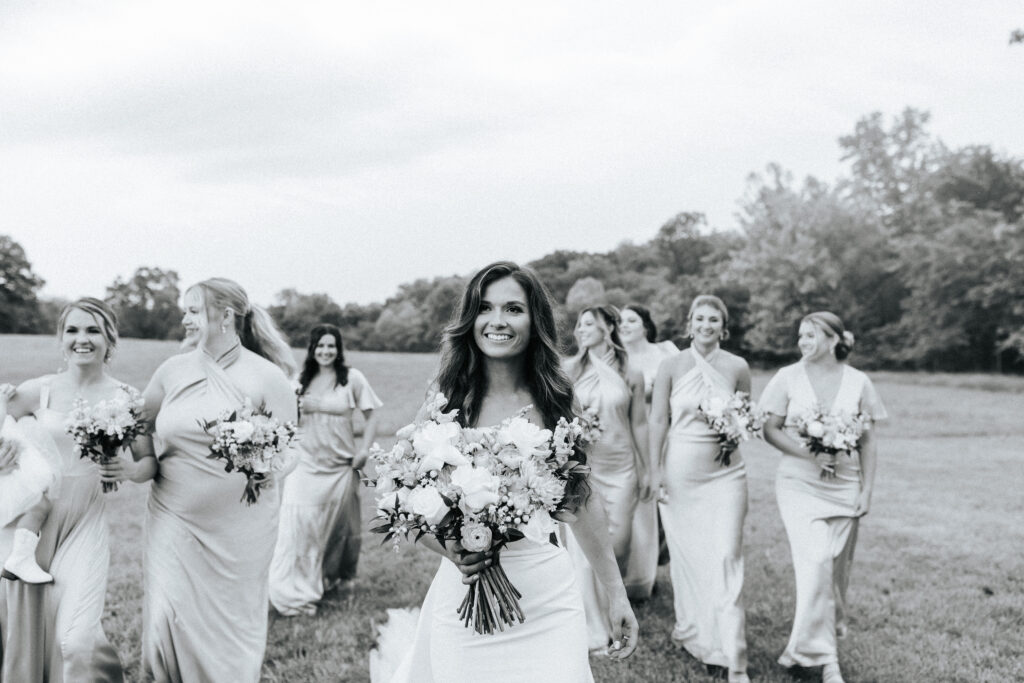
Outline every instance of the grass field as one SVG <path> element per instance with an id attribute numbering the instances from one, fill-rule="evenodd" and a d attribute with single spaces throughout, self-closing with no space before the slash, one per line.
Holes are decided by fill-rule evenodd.
<path id="1" fill-rule="evenodd" d="M 893 419 L 879 430 L 880 460 L 872 511 L 862 524 L 850 592 L 852 632 L 840 645 L 840 658 L 848 681 L 1024 681 L 1024 437 L 1024 378 L 880 373 L 873 376 Z M 264 681 L 367 681 L 367 654 L 387 607 L 418 605 L 436 567 L 437 557 L 421 548 L 408 546 L 398 555 L 379 545 L 379 538 L 366 533 L 358 580 L 349 589 L 327 595 L 316 618 L 271 618 Z M 751 676 L 758 681 L 791 681 L 791 676 L 774 663 L 786 642 L 795 595 L 788 546 L 774 501 L 772 479 L 778 456 L 762 443 L 743 446 L 749 473 L 750 509 L 745 530 L 747 631 Z M 109 497 L 109 517 L 115 539 L 104 626 L 134 681 L 139 675 L 141 525 L 147 487 L 130 484 Z M 637 607 L 642 639 L 639 651 L 624 663 L 593 660 L 596 681 L 709 681 L 702 667 L 672 645 L 668 637 L 672 624 L 671 588 L 666 567 L 662 567 L 653 599 Z M 351 352 L 349 362 L 363 371 L 383 401 L 382 428 L 390 432 L 412 418 L 436 362 L 435 356 Z M 0 335 L 0 381 L 17 381 L 55 370 L 59 354 L 52 338 Z M 111 368 L 114 375 L 141 388 L 157 364 L 176 350 L 172 343 L 125 340 Z M 371 496 L 364 491 L 365 520 L 371 515 Z M 763 387 L 768 375 L 755 376 L 755 394 Z"/>

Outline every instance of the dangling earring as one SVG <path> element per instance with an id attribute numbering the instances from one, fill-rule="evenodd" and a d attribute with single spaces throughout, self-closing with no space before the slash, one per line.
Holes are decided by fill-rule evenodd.
<path id="1" fill-rule="evenodd" d="M 227 330 L 227 324 L 226 320 L 223 320 L 220 327 L 221 335 L 226 334 Z"/>
<path id="2" fill-rule="evenodd" d="M 65 353 L 62 356 L 62 364 L 58 367 L 57 372 L 59 373 L 67 370 L 68 366 L 68 357 Z"/>

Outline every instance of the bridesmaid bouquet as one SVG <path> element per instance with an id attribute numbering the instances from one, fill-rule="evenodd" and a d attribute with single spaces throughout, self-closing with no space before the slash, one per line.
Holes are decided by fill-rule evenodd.
<path id="1" fill-rule="evenodd" d="M 714 460 L 725 467 L 731 465 L 731 455 L 742 441 L 758 437 L 767 416 L 755 408 L 746 392 L 736 392 L 729 396 L 713 395 L 701 402 L 698 411 L 713 431 L 717 432 L 720 445 L 719 451 Z"/>
<path id="2" fill-rule="evenodd" d="M 65 423 L 65 430 L 74 438 L 76 454 L 83 458 L 88 458 L 101 466 L 118 458 L 118 452 L 137 437 L 145 433 L 147 426 L 143 418 L 144 400 L 139 391 L 127 385 L 122 385 L 115 397 L 91 405 L 83 399 L 76 399 Z M 118 490 L 117 482 L 103 482 L 102 489 L 104 493 Z"/>
<path id="3" fill-rule="evenodd" d="M 865 431 L 869 429 L 871 424 L 871 417 L 865 413 L 825 412 L 820 406 L 816 406 L 796 420 L 796 429 L 804 445 L 813 453 L 820 468 L 822 480 L 830 480 L 835 478 L 835 471 L 838 455 L 851 457 L 857 453 L 858 442 Z"/>
<path id="4" fill-rule="evenodd" d="M 208 459 L 221 459 L 226 461 L 225 472 L 237 470 L 247 476 L 247 483 L 241 500 L 251 505 L 257 502 L 261 490 L 271 485 L 271 474 L 282 471 L 286 465 L 282 455 L 296 435 L 296 425 L 291 422 L 280 423 L 262 404 L 254 409 L 248 397 L 240 408 L 232 411 L 224 411 L 216 420 L 200 421 L 201 428 L 213 437 Z"/>
<path id="5" fill-rule="evenodd" d="M 397 443 L 387 452 L 375 444 L 370 453 L 376 467 L 377 478 L 375 483 L 379 525 L 372 529 L 394 542 L 396 552 L 401 539 L 415 533 L 415 541 L 430 533 L 444 546 L 446 541 L 458 541 L 467 552 L 496 551 L 508 543 L 525 538 L 539 545 L 550 541 L 557 520 L 570 522 L 586 491 L 587 468 L 583 448 L 600 434 L 600 427 L 592 412 L 569 421 L 561 418 L 553 430 L 542 429 L 525 418 L 526 409 L 491 429 L 464 428 L 454 420 L 458 411 L 441 412 L 448 401 L 440 392 L 428 403 L 429 419 L 406 426 L 397 432 Z M 478 581 L 470 585 L 458 612 L 465 626 L 486 635 L 526 619 L 518 601 L 522 594 L 511 584 L 495 552 L 493 564 L 480 573 Z"/>

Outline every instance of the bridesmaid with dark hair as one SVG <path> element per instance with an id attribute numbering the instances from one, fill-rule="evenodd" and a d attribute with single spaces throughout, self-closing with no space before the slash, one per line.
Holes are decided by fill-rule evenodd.
<path id="1" fill-rule="evenodd" d="M 790 544 L 796 583 L 796 607 L 790 639 L 778 662 L 784 666 L 822 666 L 823 683 L 842 683 L 843 679 L 838 661 L 837 641 L 846 631 L 846 595 L 860 518 L 869 511 L 876 466 L 876 445 L 873 428 L 864 432 L 852 457 L 838 457 L 832 478 L 823 479 L 814 455 L 801 443 L 796 422 L 815 406 L 828 413 L 865 414 L 873 421 L 887 420 L 887 413 L 869 377 L 845 363 L 853 345 L 853 338 L 837 315 L 825 311 L 808 314 L 800 323 L 797 343 L 803 359 L 779 370 L 766 387 L 759 404 L 770 416 L 764 428 L 765 439 L 782 452 L 776 478 L 777 502 Z"/>
<path id="2" fill-rule="evenodd" d="M 638 502 L 633 521 L 628 569 L 624 582 L 631 599 L 646 599 L 651 595 L 655 582 L 659 560 L 661 564 L 668 563 L 668 553 L 658 516 L 656 497 L 652 496 L 649 500 Z M 649 417 L 654 381 L 658 367 L 665 358 L 680 352 L 674 343 L 668 340 L 657 342 L 657 328 L 648 309 L 640 304 L 633 303 L 624 307 L 620 312 L 619 334 L 631 366 L 640 370 L 643 376 L 645 401 Z"/>
<path id="3" fill-rule="evenodd" d="M 355 577 L 361 541 L 361 519 L 358 472 L 366 462 L 369 448 L 376 436 L 377 420 L 376 411 L 382 404 L 361 371 L 346 365 L 341 332 L 335 325 L 323 324 L 312 328 L 308 349 L 299 380 L 300 415 L 298 449 L 300 461 L 284 482 L 278 539 L 270 569 L 270 601 L 276 610 L 284 616 L 313 615 L 324 592 L 339 583 Z M 353 425 L 356 410 L 362 413 L 365 423 L 362 446 L 357 448 Z"/>
<path id="4" fill-rule="evenodd" d="M 577 399 L 581 406 L 597 413 L 603 432 L 590 452 L 591 485 L 595 495 L 602 501 L 607 512 L 611 542 L 622 575 L 627 575 L 634 513 L 638 503 L 651 498 L 650 476 L 645 449 L 647 441 L 647 414 L 642 373 L 629 364 L 628 357 L 618 334 L 619 313 L 611 306 L 593 306 L 580 312 L 575 330 L 578 353 L 565 362 L 566 371 L 573 383 Z M 606 616 L 606 597 L 582 555 L 569 543 L 587 610 L 587 623 L 590 650 L 601 652 L 612 642 Z"/>

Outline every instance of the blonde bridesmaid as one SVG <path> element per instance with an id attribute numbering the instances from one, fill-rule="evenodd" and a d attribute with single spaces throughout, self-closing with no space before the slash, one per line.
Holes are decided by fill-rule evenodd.
<path id="1" fill-rule="evenodd" d="M 4 581 L 0 591 L 0 653 L 2 660 L 0 680 L 21 683 L 60 681 L 120 682 L 125 678 L 118 656 L 107 640 L 101 623 L 107 586 L 110 551 L 105 499 L 100 482 L 130 479 L 140 483 L 151 479 L 156 470 L 155 458 L 140 453 L 138 461 L 111 464 L 102 469 L 77 454 L 73 440 L 64 428 L 67 415 L 79 397 L 93 403 L 114 398 L 125 385 L 108 374 L 106 364 L 115 350 L 118 340 L 116 315 L 106 303 L 94 298 L 82 298 L 65 306 L 58 321 L 58 339 L 67 364 L 66 370 L 22 383 L 8 407 L 12 417 L 35 416 L 35 438 L 43 450 L 49 451 L 58 470 L 58 483 L 50 493 L 52 505 L 41 528 L 35 557 L 53 578 L 53 583 L 32 586 L 22 581 Z"/>
<path id="2" fill-rule="evenodd" d="M 619 334 L 623 345 L 627 352 L 630 365 L 640 370 L 643 377 L 646 408 L 649 416 L 655 375 L 662 360 L 679 352 L 674 343 L 668 340 L 657 342 L 657 328 L 648 309 L 640 304 L 628 304 L 620 312 Z M 656 577 L 658 562 L 664 542 L 663 535 L 659 534 L 659 523 L 656 499 L 652 496 L 648 501 L 638 501 L 633 521 L 627 572 L 624 581 L 629 597 L 634 600 L 642 600 L 651 596 Z"/>
<path id="3" fill-rule="evenodd" d="M 581 406 L 597 413 L 603 429 L 602 437 L 592 447 L 588 463 L 591 468 L 591 485 L 595 495 L 605 505 L 612 545 L 621 574 L 627 574 L 634 513 L 638 502 L 650 499 L 650 475 L 643 446 L 647 440 L 647 417 L 642 374 L 630 365 L 618 334 L 618 313 L 613 307 L 598 306 L 584 309 L 579 315 L 575 331 L 579 352 L 566 362 L 567 373 L 574 384 L 574 391 Z M 607 598 L 583 555 L 573 543 L 569 545 L 586 606 L 589 648 L 601 652 L 611 643 L 610 626 L 607 621 Z"/>
<path id="4" fill-rule="evenodd" d="M 846 632 L 846 594 L 860 517 L 869 511 L 875 473 L 876 447 L 873 430 L 867 429 L 858 445 L 858 455 L 838 458 L 834 478 L 823 480 L 813 454 L 799 441 L 795 425 L 798 418 L 816 405 L 829 412 L 865 413 L 874 421 L 886 419 L 888 415 L 868 376 L 844 363 L 854 343 L 838 316 L 829 312 L 813 312 L 800 323 L 798 345 L 803 359 L 779 370 L 767 386 L 759 403 L 771 415 L 764 429 L 766 440 L 782 452 L 776 479 L 777 501 L 790 544 L 796 582 L 796 607 L 790 639 L 778 662 L 784 666 L 822 667 L 822 680 L 826 683 L 842 683 L 843 679 L 838 661 L 837 638 Z"/>
<path id="5" fill-rule="evenodd" d="M 296 370 L 292 352 L 265 310 L 251 304 L 243 288 L 229 279 L 211 278 L 189 288 L 184 297 L 186 341 L 193 342 L 196 350 L 167 359 L 157 370 L 145 392 L 147 414 L 155 418 L 155 445 L 160 467 L 150 491 L 145 523 L 144 586 L 142 633 L 143 678 L 159 682 L 220 681 L 254 682 L 259 680 L 266 641 L 268 621 L 268 572 L 278 530 L 279 482 L 262 491 L 256 504 L 241 502 L 246 483 L 245 475 L 225 472 L 222 462 L 207 458 L 212 440 L 199 423 L 240 407 L 247 398 L 255 407 L 263 404 L 277 421 L 296 420 L 296 401 L 288 376 Z"/>
<path id="6" fill-rule="evenodd" d="M 728 309 L 716 296 L 702 295 L 693 299 L 688 318 L 689 349 L 662 362 L 655 380 L 651 412 L 650 459 L 658 464 L 656 482 L 664 488 L 666 496 L 659 506 L 669 549 L 675 622 L 671 638 L 704 664 L 728 669 L 728 681 L 735 683 L 749 681 L 746 671 L 747 663 L 743 592 L 744 566 L 742 551 L 743 527 L 747 509 L 746 469 L 740 451 L 732 452 L 728 466 L 716 461 L 720 448 L 717 434 L 711 430 L 699 412 L 700 403 L 712 395 L 728 396 L 737 391 L 750 392 L 750 370 L 745 360 L 720 348 L 720 342 L 727 337 Z M 667 434 L 667 448 L 662 448 Z"/>

